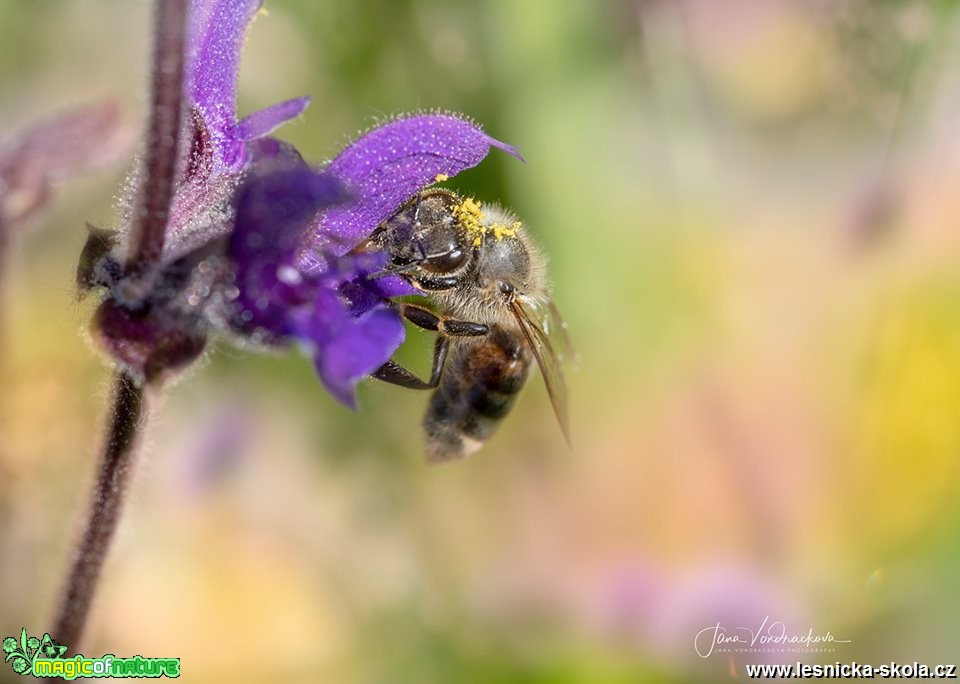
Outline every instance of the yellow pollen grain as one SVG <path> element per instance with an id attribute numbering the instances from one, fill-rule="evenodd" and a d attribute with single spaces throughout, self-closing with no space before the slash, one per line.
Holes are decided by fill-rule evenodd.
<path id="1" fill-rule="evenodd" d="M 261 7 L 258 11 L 257 15 L 262 16 L 269 16 L 269 12 L 267 8 L 265 7 Z"/>
<path id="2" fill-rule="evenodd" d="M 490 230 L 491 230 L 495 239 L 499 241 L 506 237 L 511 238 L 515 237 L 523 224 L 519 221 L 515 221 L 511 226 L 507 226 L 504 224 L 496 223 L 490 226 Z"/>
<path id="3" fill-rule="evenodd" d="M 435 182 L 443 182 L 447 181 L 450 177 L 446 174 L 440 173 L 435 176 Z"/>
<path id="4" fill-rule="evenodd" d="M 483 238 L 487 231 L 487 227 L 482 222 L 483 216 L 480 203 L 472 198 L 467 197 L 457 204 L 453 206 L 452 211 L 454 217 L 457 221 L 468 237 L 472 237 L 474 246 L 482 244 Z"/>

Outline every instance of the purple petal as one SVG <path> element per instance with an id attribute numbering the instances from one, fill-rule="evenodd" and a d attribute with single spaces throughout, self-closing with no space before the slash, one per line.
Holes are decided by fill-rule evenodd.
<path id="1" fill-rule="evenodd" d="M 423 294 L 423 292 L 413 287 L 406 281 L 399 277 L 393 275 L 367 280 L 366 286 L 381 297 L 386 298 Z"/>
<path id="2" fill-rule="evenodd" d="M 471 122 L 453 115 L 431 114 L 414 116 L 393 121 L 369 131 L 342 151 L 331 163 L 327 170 L 343 180 L 359 199 L 351 205 L 329 209 L 321 214 L 318 224 L 302 245 L 301 265 L 307 269 L 316 268 L 310 257 L 321 248 L 327 248 L 337 254 L 344 254 L 363 239 L 418 191 L 436 182 L 438 175 L 452 176 L 481 162 L 494 146 L 522 159 L 516 149 L 487 135 Z"/>
<path id="3" fill-rule="evenodd" d="M 261 4 L 260 0 L 194 0 L 191 13 L 191 33 L 187 88 L 188 97 L 195 108 L 200 113 L 210 130 L 211 137 L 219 152 L 219 159 L 230 167 L 243 163 L 243 144 L 229 135 L 236 121 L 236 94 L 240 55 L 247 27 Z"/>
<path id="4" fill-rule="evenodd" d="M 242 331 L 261 329 L 281 337 L 289 333 L 289 310 L 308 301 L 316 286 L 314 282 L 306 280 L 292 265 L 296 245 L 319 209 L 344 199 L 343 185 L 331 175 L 314 171 L 303 165 L 256 175 L 246 181 L 238 193 L 235 226 L 230 236 L 228 253 L 235 265 L 238 295 L 235 323 Z"/>
<path id="5" fill-rule="evenodd" d="M 275 169 L 307 168 L 307 164 L 293 145 L 273 137 L 265 137 L 249 141 L 246 145 L 250 160 L 250 167 L 252 172 L 260 172 Z"/>
<path id="6" fill-rule="evenodd" d="M 375 277 L 370 276 L 381 272 L 385 263 L 385 257 L 374 262 L 359 264 L 358 269 L 358 276 L 367 290 L 381 298 L 391 298 L 409 295 L 422 294 L 422 292 L 413 287 L 406 281 L 395 275 L 391 275 Z"/>
<path id="7" fill-rule="evenodd" d="M 212 7 L 221 0 L 192 0 L 190 9 L 189 26 L 190 33 L 188 47 L 192 55 L 198 47 L 198 44 L 207 33 L 212 13 Z"/>
<path id="8" fill-rule="evenodd" d="M 355 384 L 383 364 L 403 342 L 405 331 L 399 316 L 392 310 L 381 306 L 360 317 L 354 317 L 347 311 L 334 293 L 324 289 L 317 298 L 315 311 L 307 326 L 299 330 L 299 335 L 314 345 L 315 365 L 321 380 L 334 397 L 351 408 L 355 408 Z"/>
<path id="9" fill-rule="evenodd" d="M 327 173 L 316 172 L 307 166 L 273 171 L 255 176 L 245 182 L 238 194 L 237 204 L 236 227 L 231 235 L 230 252 L 235 257 L 262 255 L 274 256 L 289 251 L 319 209 L 344 200 L 346 195 L 339 180 Z"/>
<path id="10" fill-rule="evenodd" d="M 238 123 L 236 127 L 236 136 L 243 141 L 248 141 L 260 138 L 267 135 L 284 123 L 299 116 L 307 107 L 312 99 L 308 96 L 287 100 L 250 114 Z"/>

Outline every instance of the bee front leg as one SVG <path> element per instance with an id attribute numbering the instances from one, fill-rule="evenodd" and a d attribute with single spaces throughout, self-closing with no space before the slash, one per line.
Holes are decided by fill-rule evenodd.
<path id="1" fill-rule="evenodd" d="M 485 324 L 440 317 L 428 309 L 412 304 L 396 302 L 391 305 L 405 318 L 418 327 L 439 333 L 435 346 L 430 378 L 426 383 L 394 360 L 389 360 L 370 375 L 382 381 L 411 389 L 432 389 L 438 387 L 449 346 L 449 337 L 473 337 L 486 335 L 490 328 Z"/>
<path id="2" fill-rule="evenodd" d="M 375 378 L 388 383 L 411 389 L 423 390 L 436 388 L 439 384 L 449 345 L 447 338 L 442 336 L 437 339 L 435 346 L 430 378 L 428 382 L 423 381 L 410 371 L 391 359 L 390 359 L 370 375 Z"/>
<path id="3" fill-rule="evenodd" d="M 422 290 L 430 292 L 433 291 L 443 291 L 455 288 L 461 280 L 460 276 L 433 276 L 417 275 L 419 276 L 409 278 L 410 282 L 416 287 Z"/>
<path id="4" fill-rule="evenodd" d="M 395 304 L 400 314 L 415 325 L 426 330 L 439 332 L 443 335 L 455 337 L 470 337 L 486 335 L 489 331 L 489 327 L 485 324 L 440 317 L 431 311 L 422 307 L 406 303 Z"/>

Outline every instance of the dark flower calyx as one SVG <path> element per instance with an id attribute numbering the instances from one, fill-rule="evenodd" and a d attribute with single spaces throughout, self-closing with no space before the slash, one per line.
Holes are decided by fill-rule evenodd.
<path id="1" fill-rule="evenodd" d="M 173 372 L 181 369 L 197 359 L 202 353 L 206 344 L 206 333 L 198 326 L 187 326 L 161 309 L 147 308 L 138 311 L 120 305 L 110 298 L 100 305 L 94 317 L 93 328 L 94 337 L 116 362 L 122 366 L 133 376 L 149 383 L 160 381 Z"/>
<path id="2" fill-rule="evenodd" d="M 117 231 L 102 229 L 87 223 L 88 236 L 80 255 L 76 271 L 76 283 L 81 295 L 85 294 L 95 287 L 110 287 L 120 279 L 123 270 L 121 264 L 111 253 L 119 243 L 120 236 Z"/>

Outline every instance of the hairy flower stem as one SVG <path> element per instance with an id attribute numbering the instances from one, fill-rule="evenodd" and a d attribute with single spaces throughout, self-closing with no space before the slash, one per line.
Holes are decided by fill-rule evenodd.
<path id="1" fill-rule="evenodd" d="M 178 164 L 188 0 L 154 0 L 155 41 L 152 59 L 152 93 L 142 173 L 135 210 L 129 229 L 128 271 L 145 272 L 159 259 L 163 246 Z M 75 552 L 51 631 L 55 639 L 75 650 L 79 648 L 85 624 L 107 554 L 120 517 L 137 448 L 147 417 L 146 387 L 128 373 L 117 370 L 108 427 L 85 529 Z"/>
<path id="2" fill-rule="evenodd" d="M 182 112 L 183 78 L 185 55 L 185 30 L 189 3 L 185 0 L 156 0 L 155 7 L 156 30 L 153 59 L 151 111 L 145 142 L 143 174 L 129 235 L 128 270 L 141 272 L 157 261 L 162 252 L 178 163 L 180 127 Z"/>
<path id="3" fill-rule="evenodd" d="M 51 632 L 54 638 L 75 650 L 78 646 L 104 561 L 120 517 L 132 469 L 132 461 L 146 413 L 145 389 L 126 373 L 117 372 L 103 453 L 94 487 L 90 513 L 77 550 L 73 558 L 68 579 Z"/>

